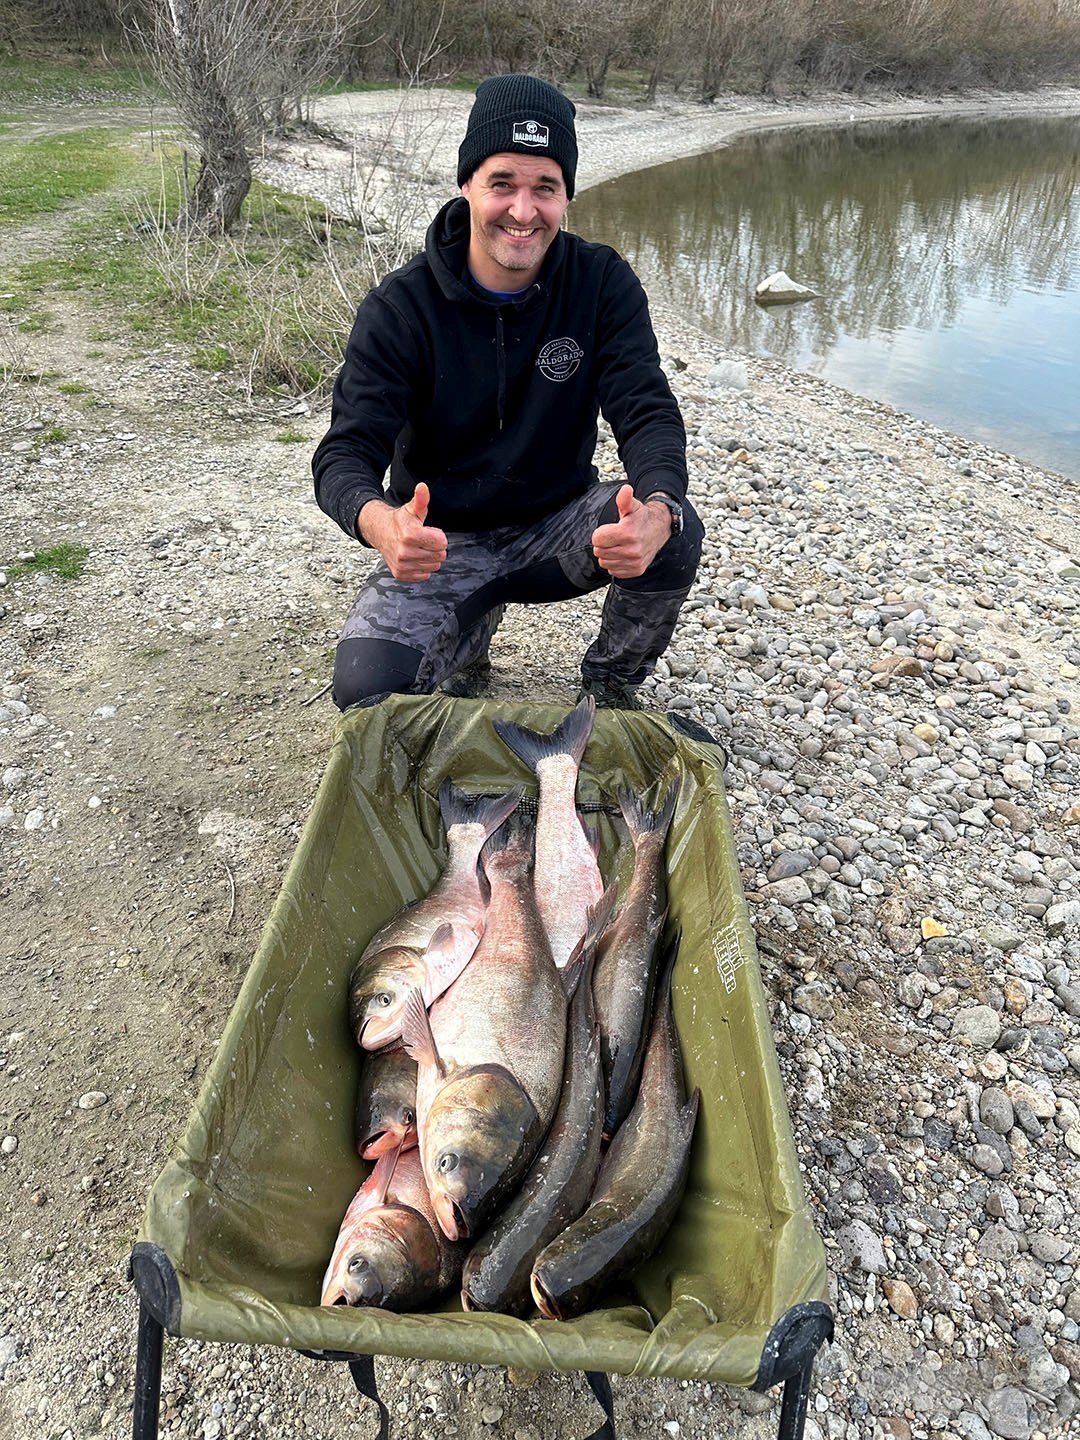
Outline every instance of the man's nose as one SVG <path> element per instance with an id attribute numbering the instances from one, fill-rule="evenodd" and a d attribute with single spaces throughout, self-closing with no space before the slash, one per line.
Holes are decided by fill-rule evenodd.
<path id="1" fill-rule="evenodd" d="M 532 222 L 536 216 L 536 207 L 531 193 L 527 190 L 518 190 L 514 195 L 509 212 L 512 218 L 521 225 L 526 225 Z"/>

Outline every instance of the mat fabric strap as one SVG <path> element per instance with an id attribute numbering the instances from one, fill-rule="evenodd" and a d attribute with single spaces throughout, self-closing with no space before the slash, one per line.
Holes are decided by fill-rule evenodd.
<path id="1" fill-rule="evenodd" d="M 608 1375 L 604 1372 L 584 1372 L 587 1381 L 597 1401 L 605 1412 L 605 1422 L 586 1439 L 588 1440 L 616 1440 L 612 1393 Z"/>
<path id="2" fill-rule="evenodd" d="M 362 1355 L 349 1362 L 349 1368 L 358 1391 L 368 1399 L 374 1402 L 378 1409 L 380 1423 L 378 1440 L 389 1440 L 389 1416 L 387 1408 L 380 1397 L 376 1379 L 373 1355 Z"/>

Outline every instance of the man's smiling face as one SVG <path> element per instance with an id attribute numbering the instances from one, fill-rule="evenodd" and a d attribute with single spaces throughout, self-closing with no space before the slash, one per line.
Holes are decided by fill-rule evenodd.
<path id="1" fill-rule="evenodd" d="M 537 278 L 546 252 L 558 232 L 568 201 L 560 165 L 549 157 L 508 153 L 489 156 L 461 188 L 471 212 L 469 267 L 475 279 L 486 288 L 504 291 L 522 290 Z"/>

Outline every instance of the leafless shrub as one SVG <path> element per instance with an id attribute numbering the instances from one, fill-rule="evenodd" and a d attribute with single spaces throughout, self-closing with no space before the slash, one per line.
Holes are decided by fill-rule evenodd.
<path id="1" fill-rule="evenodd" d="M 263 137 L 295 112 L 316 79 L 323 77 L 345 42 L 370 13 L 374 0 L 140 0 L 140 9 L 127 12 L 130 30 L 147 52 L 165 92 L 171 97 L 200 160 L 199 174 L 181 219 L 185 227 L 212 233 L 226 233 L 235 223 L 251 183 L 251 158 Z"/>

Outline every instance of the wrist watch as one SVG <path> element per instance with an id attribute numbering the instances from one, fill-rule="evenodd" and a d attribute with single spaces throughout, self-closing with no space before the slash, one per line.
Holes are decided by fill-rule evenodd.
<path id="1" fill-rule="evenodd" d="M 646 496 L 646 503 L 657 501 L 663 504 L 670 512 L 672 518 L 671 535 L 681 534 L 683 530 L 683 508 L 680 502 L 667 493 L 658 491 Z"/>

